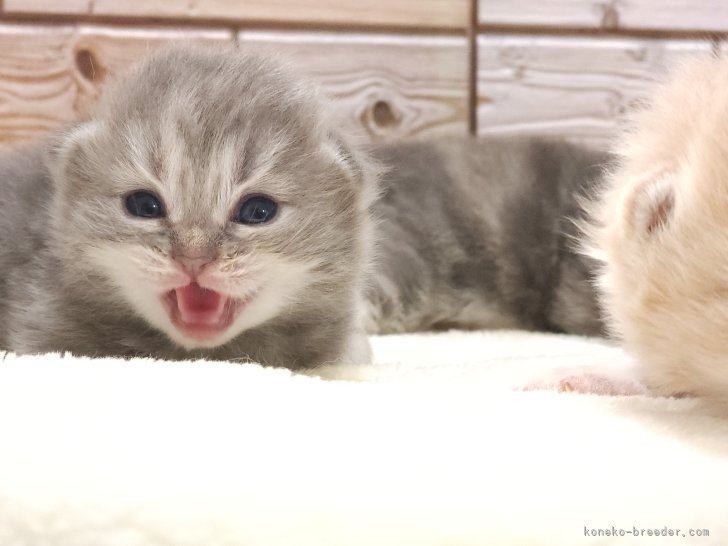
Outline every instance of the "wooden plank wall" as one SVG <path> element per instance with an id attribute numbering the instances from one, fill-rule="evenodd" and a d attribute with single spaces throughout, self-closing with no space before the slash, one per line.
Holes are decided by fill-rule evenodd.
<path id="1" fill-rule="evenodd" d="M 671 66 L 688 56 L 719 51 L 728 31 L 728 0 L 478 0 L 477 118 L 479 134 L 524 132 L 559 134 L 605 146 L 614 135 L 625 113 L 647 96 L 655 83 L 663 78 Z"/>
<path id="2" fill-rule="evenodd" d="M 35 139 L 85 113 L 110 77 L 156 46 L 183 38 L 208 42 L 238 42 L 242 48 L 271 49 L 289 58 L 334 97 L 343 123 L 373 142 L 427 134 L 465 133 L 471 117 L 479 134 L 526 132 L 563 134 L 576 139 L 604 143 L 614 134 L 621 116 L 646 95 L 671 64 L 688 55 L 728 49 L 723 42 L 728 32 L 728 0 L 75 0 L 0 0 L 0 145 Z"/>

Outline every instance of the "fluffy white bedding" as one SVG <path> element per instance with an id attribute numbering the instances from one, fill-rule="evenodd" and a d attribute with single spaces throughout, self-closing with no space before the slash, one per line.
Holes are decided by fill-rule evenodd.
<path id="1" fill-rule="evenodd" d="M 728 421 L 706 415 L 695 401 L 637 397 L 606 397 L 550 392 L 517 392 L 512 388 L 555 367 L 627 362 L 619 350 L 595 340 L 510 332 L 375 337 L 376 365 L 321 370 L 332 381 L 249 365 L 97 360 L 7 356 L 0 365 L 0 546 L 280 546 L 422 546 L 439 545 L 728 544 Z M 690 530 L 708 531 L 710 536 L 690 537 Z"/>

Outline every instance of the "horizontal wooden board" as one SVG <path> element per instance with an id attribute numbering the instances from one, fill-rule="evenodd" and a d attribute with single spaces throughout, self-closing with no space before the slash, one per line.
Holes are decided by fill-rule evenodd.
<path id="1" fill-rule="evenodd" d="M 289 60 L 295 69 L 317 81 L 326 93 L 335 99 L 336 113 L 349 129 L 374 142 L 423 134 L 465 132 L 467 115 L 467 53 L 465 39 L 457 37 L 411 36 L 301 32 L 240 32 L 239 41 L 243 48 L 270 51 Z"/>
<path id="2" fill-rule="evenodd" d="M 318 23 L 345 25 L 392 25 L 410 27 L 463 28 L 467 25 L 468 0 L 234 0 L 14 0 L 5 0 L 5 10 L 9 13 L 54 13 L 134 17 L 209 18 L 243 21 L 264 21 Z"/>
<path id="3" fill-rule="evenodd" d="M 110 76 L 142 57 L 147 52 L 163 44 L 182 39 L 209 41 L 232 40 L 232 33 L 222 30 L 190 30 L 183 32 L 165 29 L 130 29 L 89 26 L 76 27 L 68 26 L 0 25 L 0 144 L 34 139 L 64 124 L 86 111 Z"/>
<path id="4" fill-rule="evenodd" d="M 670 64 L 685 56 L 710 51 L 710 43 L 698 41 L 671 41 L 640 39 L 594 39 L 569 37 L 483 36 L 478 39 L 478 128 L 480 134 L 524 133 L 555 134 L 603 145 L 616 133 L 621 118 L 654 88 L 654 83 L 664 77 Z"/>
<path id="5" fill-rule="evenodd" d="M 70 27 L 29 27 L 0 25 L 0 143 L 30 139 L 54 128 L 72 116 L 77 97 L 77 90 L 73 74 L 69 68 L 72 64 L 69 47 L 74 35 L 74 29 Z"/>
<path id="6" fill-rule="evenodd" d="M 69 14 L 81 14 L 87 12 L 90 4 L 89 0 L 33 0 L 27 3 L 22 0 L 2 0 L 2 10 L 11 13 L 24 12 L 23 8 L 27 6 L 29 13 Z"/>
<path id="7" fill-rule="evenodd" d="M 126 68 L 160 46 L 180 41 L 217 42 L 232 42 L 234 37 L 232 32 L 227 30 L 187 29 L 183 30 L 163 29 L 138 29 L 90 26 L 81 26 L 75 35 L 71 47 L 74 60 L 73 70 L 77 84 L 78 94 L 76 112 L 83 112 L 96 99 L 108 77 Z"/>
<path id="8" fill-rule="evenodd" d="M 559 27 L 580 27 L 614 29 L 658 29 L 692 31 L 728 31 L 728 2 L 723 0 L 509 0 L 479 0 L 479 20 L 482 25 L 505 25 Z"/>

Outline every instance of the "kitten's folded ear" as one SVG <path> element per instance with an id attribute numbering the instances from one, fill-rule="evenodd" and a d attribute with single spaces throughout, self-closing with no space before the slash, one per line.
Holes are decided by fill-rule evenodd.
<path id="1" fill-rule="evenodd" d="M 45 165 L 55 180 L 62 181 L 68 179 L 69 172 L 82 172 L 88 162 L 80 152 L 87 143 L 91 141 L 98 130 L 98 124 L 94 122 L 86 122 L 71 127 L 59 133 L 52 138 L 44 158 Z"/>
<path id="2" fill-rule="evenodd" d="M 675 174 L 671 172 L 662 172 L 636 185 L 626 203 L 627 221 L 637 236 L 652 236 L 668 228 L 673 220 L 675 208 L 676 192 L 675 184 L 676 180 Z"/>
<path id="3" fill-rule="evenodd" d="M 327 152 L 333 154 L 337 163 L 345 174 L 347 179 L 351 181 L 355 188 L 364 198 L 366 207 L 373 202 L 377 196 L 380 176 L 383 169 L 382 165 L 363 150 L 350 142 L 344 136 L 329 132 L 326 144 Z"/>

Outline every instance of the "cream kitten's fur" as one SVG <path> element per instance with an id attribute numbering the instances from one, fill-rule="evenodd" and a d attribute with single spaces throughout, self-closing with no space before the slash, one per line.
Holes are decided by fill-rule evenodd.
<path id="1" fill-rule="evenodd" d="M 640 377 L 653 392 L 662 395 L 695 395 L 705 397 L 728 409 L 728 61 L 714 58 L 692 60 L 678 70 L 675 76 L 633 120 L 633 126 L 617 148 L 618 164 L 608 178 L 601 199 L 593 205 L 594 224 L 589 228 L 591 254 L 604 263 L 599 282 L 603 305 L 613 331 L 636 357 Z"/>

